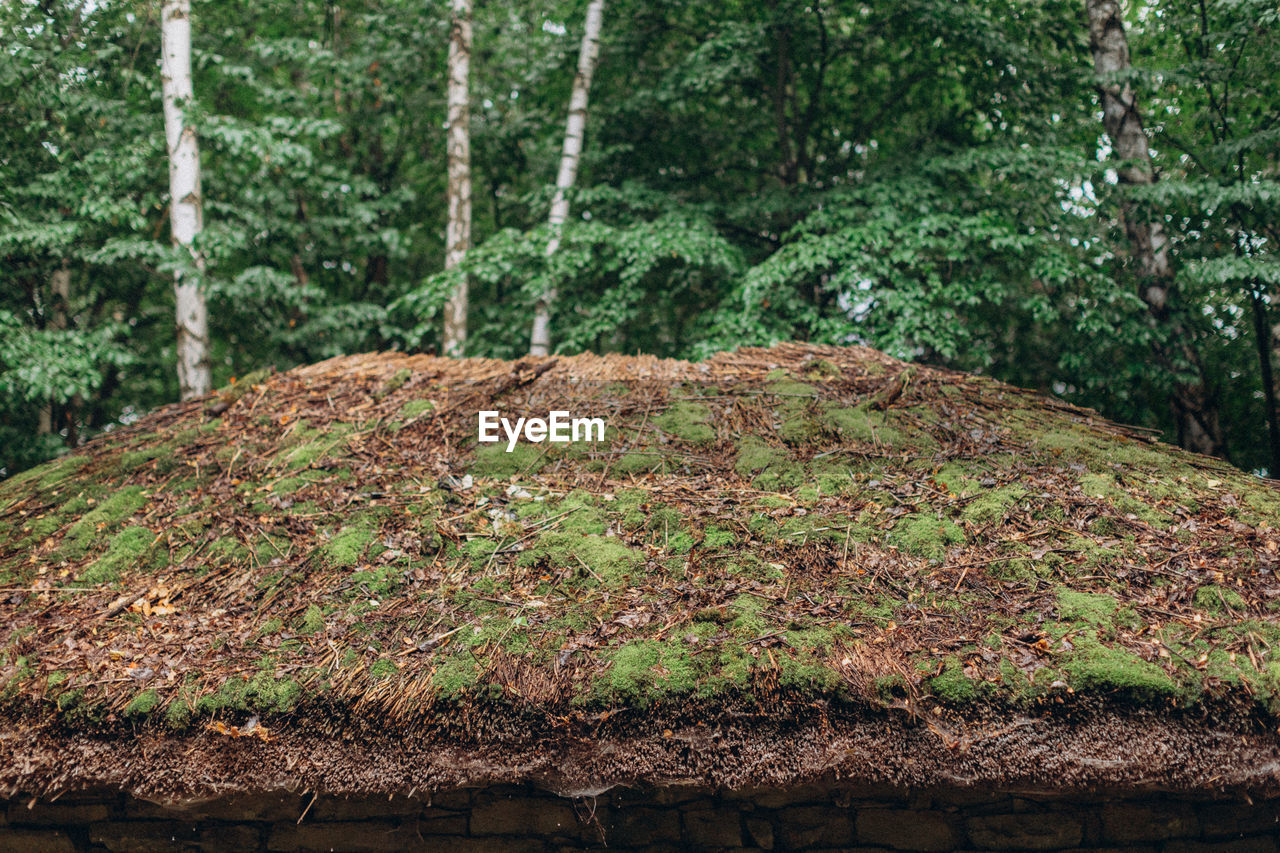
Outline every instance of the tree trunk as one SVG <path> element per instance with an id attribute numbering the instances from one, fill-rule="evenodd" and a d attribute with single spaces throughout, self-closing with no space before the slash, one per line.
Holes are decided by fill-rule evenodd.
<path id="1" fill-rule="evenodd" d="M 549 257 L 556 252 L 560 243 L 560 233 L 569 213 L 568 193 L 575 181 L 583 144 L 590 86 L 598 54 L 604 4 L 604 0 L 591 0 L 587 8 L 584 35 L 581 43 L 577 73 L 572 87 L 569 112 L 555 192 L 551 205 L 549 219 L 552 234 L 545 253 Z M 549 287 L 541 296 L 535 308 L 530 347 L 530 355 L 547 355 L 550 350 L 550 306 L 555 302 L 557 294 L 554 287 Z"/>
<path id="2" fill-rule="evenodd" d="M 1227 450 L 1212 392 L 1189 332 L 1170 309 L 1174 280 L 1168 253 L 1168 241 L 1161 220 L 1145 216 L 1132 205 L 1122 200 L 1120 214 L 1138 272 L 1139 292 L 1153 322 L 1165 330 L 1170 344 L 1160 347 L 1156 354 L 1162 367 L 1171 372 L 1194 372 L 1195 380 L 1176 379 L 1171 403 L 1177 423 L 1179 443 L 1185 448 L 1222 457 Z M 1114 157 L 1121 163 L 1117 171 L 1121 186 L 1146 186 L 1156 181 L 1142 119 L 1132 87 L 1120 78 L 1132 68 L 1119 0 L 1085 0 L 1091 47 L 1103 110 L 1103 126 L 1111 141 Z"/>
<path id="3" fill-rule="evenodd" d="M 205 267 L 204 257 L 193 244 L 202 227 L 202 200 L 199 150 L 193 127 L 187 122 L 184 109 L 193 96 L 190 37 L 190 0 L 164 0 L 161 11 L 162 43 L 162 91 L 166 138 L 169 160 L 170 222 L 173 242 L 190 253 L 196 275 L 176 271 L 174 284 L 177 327 L 177 369 L 182 400 L 206 395 L 211 387 L 208 341 L 207 309 L 201 283 Z"/>
<path id="4" fill-rule="evenodd" d="M 70 298 L 71 274 L 67 260 L 64 258 L 50 276 L 49 329 L 63 331 L 68 327 L 68 315 Z M 39 435 L 46 435 L 53 432 L 56 408 L 54 400 L 50 399 L 40 408 L 37 429 Z"/>
<path id="5" fill-rule="evenodd" d="M 1272 359 L 1273 355 L 1272 330 L 1268 321 L 1266 302 L 1263 297 L 1261 283 L 1256 280 L 1251 282 L 1251 304 L 1254 322 L 1255 341 L 1260 367 L 1260 372 L 1268 429 L 1270 456 L 1268 464 L 1268 476 L 1274 478 L 1280 473 L 1280 413 L 1277 409 L 1276 391 Z"/>
<path id="6" fill-rule="evenodd" d="M 445 268 L 450 269 L 460 264 L 470 246 L 471 222 L 470 126 L 469 105 L 469 69 L 472 39 L 471 0 L 452 0 L 453 17 L 448 62 L 448 138 L 447 143 L 448 177 L 447 198 L 448 220 L 446 231 Z M 455 287 L 445 307 L 443 343 L 444 355 L 451 357 L 462 357 L 467 333 L 468 283 L 465 276 Z"/>

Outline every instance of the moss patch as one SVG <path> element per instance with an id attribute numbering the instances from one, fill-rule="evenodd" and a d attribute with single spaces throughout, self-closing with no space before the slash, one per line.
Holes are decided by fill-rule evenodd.
<path id="1" fill-rule="evenodd" d="M 1196 605 L 1212 613 L 1223 613 L 1231 611 L 1244 611 L 1247 607 L 1247 601 L 1237 592 L 1227 587 L 1215 585 L 1208 585 L 1198 588 L 1194 596 L 1194 601 Z"/>
<path id="2" fill-rule="evenodd" d="M 739 475 L 752 482 L 755 487 L 766 490 L 784 490 L 796 488 L 804 481 L 804 470 L 801 464 L 792 460 L 786 450 L 773 447 L 754 436 L 747 436 L 739 441 L 735 469 Z"/>
<path id="3" fill-rule="evenodd" d="M 368 521 L 344 527 L 319 549 L 321 558 L 325 564 L 334 567 L 352 567 L 358 563 L 377 536 L 377 531 Z"/>
<path id="4" fill-rule="evenodd" d="M 897 522 L 887 538 L 888 543 L 907 553 L 934 561 L 941 561 L 945 558 L 947 545 L 963 543 L 966 538 L 961 528 L 951 521 L 926 513 L 918 513 L 905 516 Z"/>
<path id="5" fill-rule="evenodd" d="M 667 410 L 654 419 L 654 424 L 663 431 L 678 438 L 696 445 L 708 445 L 714 442 L 716 437 L 715 431 L 710 425 L 710 411 L 705 405 L 687 401 L 676 401 Z"/>
<path id="6" fill-rule="evenodd" d="M 473 477 L 491 479 L 508 479 L 514 476 L 534 474 L 546 464 L 549 445 L 520 442 L 508 453 L 504 440 L 494 444 L 487 444 L 477 449 L 470 471 Z"/>
<path id="7" fill-rule="evenodd" d="M 520 555 L 519 562 L 523 565 L 535 565 L 544 561 L 552 567 L 577 569 L 606 582 L 619 583 L 643 565 L 643 555 L 612 538 L 596 535 L 584 535 L 577 533 L 559 531 L 546 533 L 540 536 L 533 547 Z"/>
<path id="8" fill-rule="evenodd" d="M 61 555 L 67 559 L 76 560 L 81 558 L 102 538 L 116 529 L 127 519 L 136 513 L 146 502 L 145 490 L 140 486 L 126 486 L 99 503 L 95 508 L 86 514 L 69 529 L 60 548 Z"/>
<path id="9" fill-rule="evenodd" d="M 125 529 L 112 538 L 109 548 L 103 555 L 84 570 L 79 577 L 79 582 L 92 585 L 114 583 L 125 572 L 131 569 L 154 569 L 155 563 L 149 557 L 155 537 L 152 531 L 145 527 L 133 526 Z"/>
<path id="10" fill-rule="evenodd" d="M 937 698 L 952 704 L 962 704 L 972 701 L 977 695 L 977 684 L 965 675 L 963 665 L 958 658 L 950 656 L 944 662 L 942 671 L 928 681 L 930 690 Z"/>
<path id="11" fill-rule="evenodd" d="M 1110 625 L 1119 606 L 1119 602 L 1111 595 L 1080 592 L 1064 588 L 1058 591 L 1058 610 L 1062 620 L 1085 623 L 1096 627 Z"/>
<path id="12" fill-rule="evenodd" d="M 1083 692 L 1117 693 L 1131 699 L 1147 701 L 1176 697 L 1179 693 L 1178 685 L 1162 668 L 1122 649 L 1106 646 L 1087 632 L 1076 637 L 1074 651 L 1065 656 L 1062 667 L 1074 689 Z"/>

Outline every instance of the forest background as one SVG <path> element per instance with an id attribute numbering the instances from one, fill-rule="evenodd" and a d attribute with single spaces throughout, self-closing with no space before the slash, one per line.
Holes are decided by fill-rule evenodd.
<path id="1" fill-rule="evenodd" d="M 529 352 L 532 320 L 544 309 L 552 352 L 639 352 L 695 358 L 720 349 L 785 340 L 867 344 L 906 359 L 984 373 L 1088 406 L 1263 475 L 1280 471 L 1274 373 L 1280 361 L 1280 9 L 1274 0 L 1070 0 L 719 0 L 495 0 L 326 2 L 322 0 L 195 0 L 189 13 L 192 96 L 166 94 L 161 25 L 174 2 L 16 0 L 0 7 L 0 475 L 10 475 L 191 390 L 179 382 L 174 280 L 193 288 L 209 314 L 204 359 L 215 388 L 263 367 L 282 369 L 344 353 L 393 348 L 513 358 Z M 189 240 L 175 231 L 164 108 L 170 107 L 197 143 L 203 227 Z M 603 7 L 577 179 L 557 187 L 589 6 Z M 460 165 L 450 126 L 468 145 L 468 234 L 450 230 Z M 465 283 L 464 337 L 445 341 L 445 316 Z M 457 71 L 465 15 L 465 88 L 448 85 Z"/>

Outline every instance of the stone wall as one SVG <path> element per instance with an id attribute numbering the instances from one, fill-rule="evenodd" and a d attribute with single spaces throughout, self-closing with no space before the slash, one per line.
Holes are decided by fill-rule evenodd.
<path id="1" fill-rule="evenodd" d="M 1280 800 L 1107 794 L 1068 798 L 1024 793 L 993 793 L 969 790 L 913 791 L 816 786 L 778 791 L 712 793 L 683 789 L 641 791 L 617 789 L 595 797 L 566 798 L 524 787 L 458 791 L 418 797 L 348 799 L 274 794 L 221 800 L 180 808 L 168 808 L 118 795 L 66 795 L 52 802 L 7 801 L 0 813 L 0 851 L 110 851 L 116 853 L 159 851 L 439 851 L 443 853 L 540 853 L 600 849 L 778 851 L 1108 850 L 1159 853 L 1280 851 Z"/>

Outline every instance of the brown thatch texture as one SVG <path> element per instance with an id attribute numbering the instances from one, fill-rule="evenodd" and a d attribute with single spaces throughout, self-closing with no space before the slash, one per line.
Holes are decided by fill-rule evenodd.
<path id="1" fill-rule="evenodd" d="M 1272 485 L 1062 403 L 978 377 L 907 365 L 867 349 L 788 345 L 726 354 L 698 364 L 641 357 L 585 356 L 506 362 L 381 354 L 352 356 L 233 385 L 208 401 L 167 407 L 63 459 L 0 484 L 0 670 L 10 721 L 49 721 L 81 731 L 147 730 L 269 742 L 309 720 L 371 720 L 377 726 L 453 727 L 483 741 L 486 719 L 527 717 L 576 725 L 682 707 L 813 719 L 895 713 L 945 726 L 978 713 L 1065 714 L 1085 697 L 1101 707 L 1165 713 L 1207 707 L 1268 731 L 1280 697 L 1279 496 Z M 515 416 L 559 409 L 608 419 L 606 443 L 476 448 L 477 410 Z"/>

